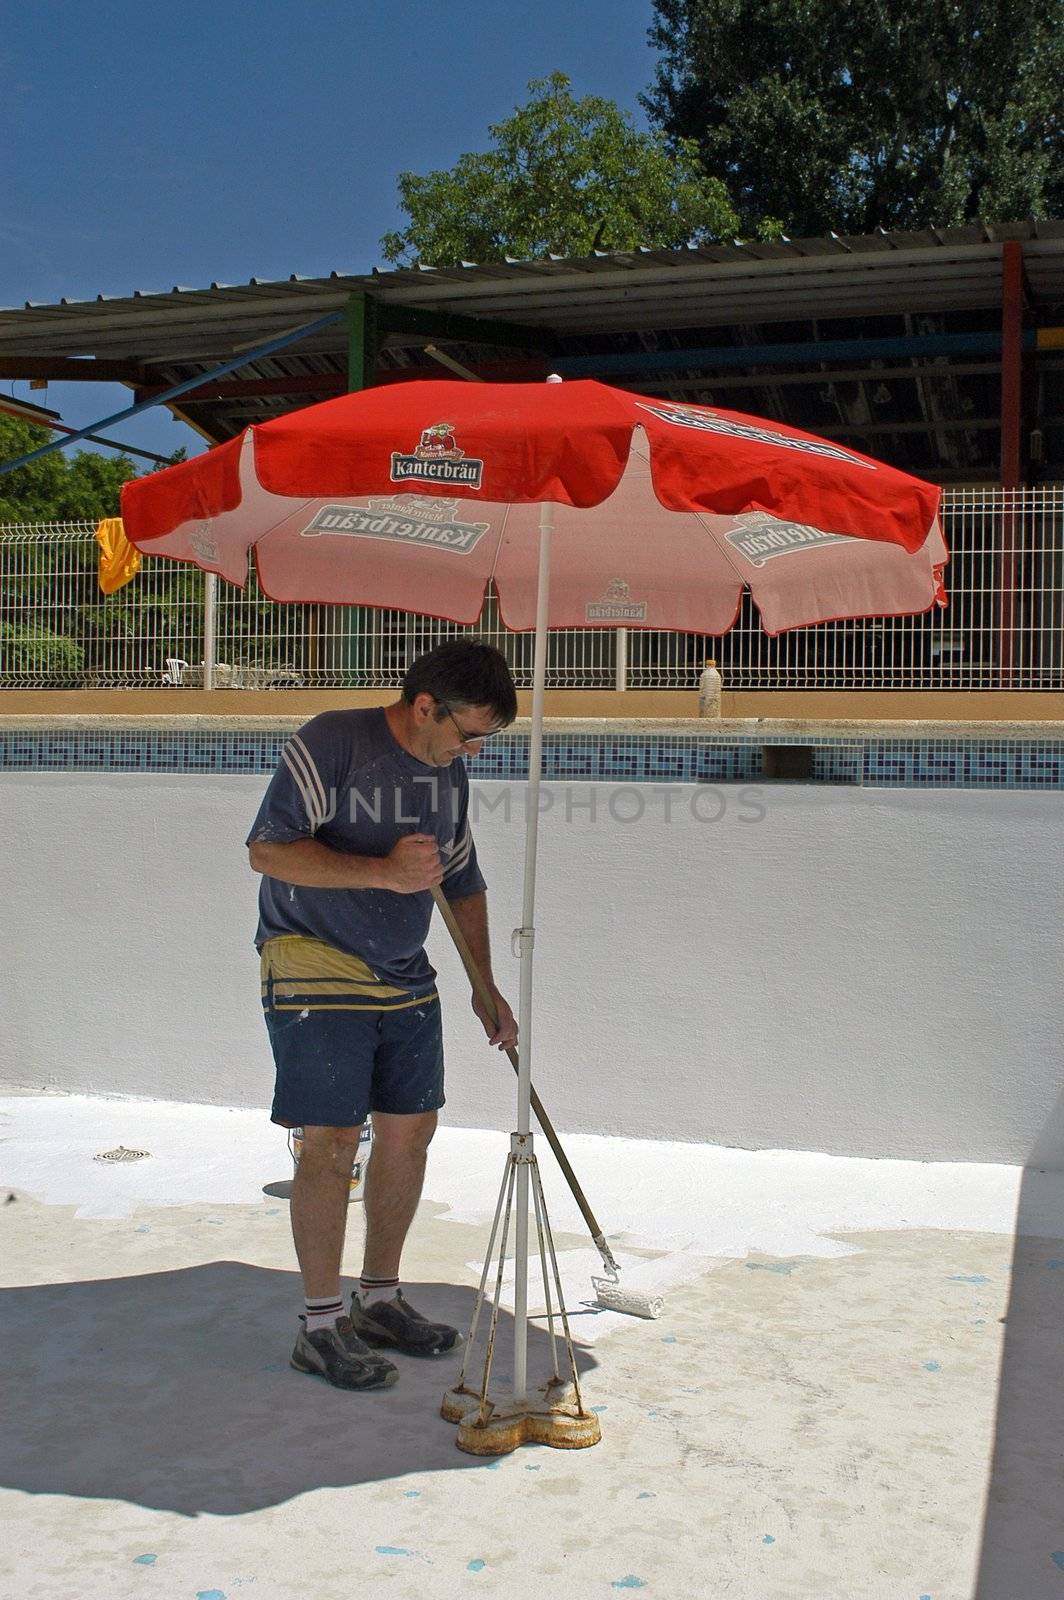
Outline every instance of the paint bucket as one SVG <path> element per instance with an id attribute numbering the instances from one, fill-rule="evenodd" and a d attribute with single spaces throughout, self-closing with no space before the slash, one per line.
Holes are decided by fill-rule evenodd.
<path id="1" fill-rule="evenodd" d="M 366 1171 L 372 1150 L 372 1121 L 368 1117 L 362 1128 L 357 1152 L 352 1171 L 350 1182 L 349 1201 L 362 1200 Z M 288 1131 L 288 1142 L 294 1165 L 298 1168 L 304 1141 L 302 1127 L 296 1127 Z"/>

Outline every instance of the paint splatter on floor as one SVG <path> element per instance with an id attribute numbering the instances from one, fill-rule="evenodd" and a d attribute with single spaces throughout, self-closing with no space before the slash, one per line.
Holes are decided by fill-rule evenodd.
<path id="1" fill-rule="evenodd" d="M 651 1499 L 657 1497 L 651 1492 L 647 1491 L 643 1491 L 638 1494 L 636 1498 L 641 1500 L 644 1499 Z"/>
<path id="2" fill-rule="evenodd" d="M 638 1589 L 646 1586 L 646 1581 L 634 1575 L 627 1575 L 623 1578 L 612 1582 L 611 1586 L 617 1589 Z"/>
<path id="3" fill-rule="evenodd" d="M 154 1565 L 157 1560 L 157 1554 L 143 1554 L 133 1559 L 135 1564 L 141 1564 L 149 1566 Z"/>
<path id="4" fill-rule="evenodd" d="M 422 1492 L 413 1488 L 412 1490 L 404 1491 L 403 1498 L 418 1498 Z"/>
<path id="5" fill-rule="evenodd" d="M 992 1280 L 987 1276 L 978 1274 L 968 1275 L 959 1275 L 950 1275 L 949 1281 L 959 1282 L 980 1285 L 988 1283 Z"/>
<path id="6" fill-rule="evenodd" d="M 227 1600 L 223 1591 L 214 1589 L 203 1591 L 197 1591 L 196 1600 Z"/>
<path id="7" fill-rule="evenodd" d="M 771 1545 L 776 1542 L 775 1537 L 767 1534 L 763 1537 L 763 1543 L 766 1545 Z"/>
<path id="8" fill-rule="evenodd" d="M 1052 1552 L 1052 1559 L 1057 1566 L 1063 1570 L 1064 1570 L 1064 1552 L 1060 1551 Z"/>
<path id="9" fill-rule="evenodd" d="M 486 1562 L 482 1559 L 479 1558 L 468 1561 L 466 1571 L 478 1572 L 484 1569 Z"/>
<path id="10" fill-rule="evenodd" d="M 379 1545 L 375 1547 L 376 1553 L 387 1556 L 400 1556 L 407 1557 L 412 1556 L 413 1552 L 403 1547 L 396 1547 L 385 1545 Z"/>
<path id="11" fill-rule="evenodd" d="M 937 1372 L 941 1370 L 941 1364 L 936 1361 L 930 1361 L 924 1364 L 924 1370 L 931 1372 Z"/>

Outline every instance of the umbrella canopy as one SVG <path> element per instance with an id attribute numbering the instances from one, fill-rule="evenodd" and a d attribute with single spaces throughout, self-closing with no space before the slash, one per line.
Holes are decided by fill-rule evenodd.
<path id="1" fill-rule="evenodd" d="M 243 585 L 253 548 L 261 587 L 276 601 L 317 601 L 400 608 L 471 624 L 480 616 L 489 579 L 494 581 L 505 626 L 523 631 L 535 626 L 537 503 L 555 502 L 553 566 L 547 621 L 550 627 L 635 627 L 719 634 L 732 627 L 748 585 L 770 633 L 846 617 L 921 613 L 943 598 L 941 575 L 948 556 L 937 521 L 938 489 L 837 444 L 740 414 L 643 397 L 593 382 L 486 386 L 439 380 L 395 385 L 343 396 L 256 427 L 208 454 L 125 486 L 122 509 L 128 536 L 143 552 L 185 559 Z"/>

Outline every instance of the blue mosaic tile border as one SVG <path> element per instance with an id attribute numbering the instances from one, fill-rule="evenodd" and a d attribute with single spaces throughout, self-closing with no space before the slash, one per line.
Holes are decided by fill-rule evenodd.
<path id="1" fill-rule="evenodd" d="M 763 750 L 772 746 L 812 746 L 812 772 L 803 782 L 880 787 L 947 787 L 1064 790 L 1064 741 L 1060 739 L 929 738 L 917 739 L 800 735 L 648 734 L 595 732 L 544 735 L 544 778 L 555 780 L 690 784 L 787 781 L 764 778 Z M 206 774 L 270 774 L 278 762 L 286 734 L 280 730 L 214 730 L 173 732 L 149 729 L 0 730 L 0 770 Z M 528 735 L 508 733 L 490 742 L 468 765 L 473 779 L 520 781 L 528 777 Z"/>
<path id="2" fill-rule="evenodd" d="M 273 773 L 287 736 L 284 732 L 198 731 L 171 733 L 158 730 L 48 730 L 0 731 L 0 770 L 189 773 L 215 774 Z"/>
<path id="3" fill-rule="evenodd" d="M 862 782 L 867 786 L 1064 789 L 1064 743 L 1057 741 L 972 740 L 968 741 L 915 741 L 889 740 L 869 742 L 864 751 Z"/>

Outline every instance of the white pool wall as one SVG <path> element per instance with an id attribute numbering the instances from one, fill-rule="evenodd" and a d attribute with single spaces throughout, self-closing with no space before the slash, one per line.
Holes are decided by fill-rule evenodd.
<path id="1" fill-rule="evenodd" d="M 1064 1166 L 1062 1089 L 1064 881 L 1060 794 L 1022 790 L 902 789 L 783 784 L 719 785 L 545 783 L 539 859 L 533 1065 L 539 1092 L 559 1128 L 580 1132 L 853 1155 Z M 265 786 L 265 776 L 1 773 L 6 839 L 0 955 L 5 979 L 0 1021 L 0 1081 L 22 1086 L 242 1106 L 268 1106 L 273 1072 L 258 1002 L 254 880 L 242 843 Z M 506 1059 L 487 1050 L 468 1007 L 468 987 L 442 926 L 429 944 L 445 999 L 450 1123 L 501 1130 L 513 1125 L 513 1076 Z M 520 920 L 525 788 L 516 782 L 474 784 L 475 837 L 489 887 L 497 980 L 517 1005 L 517 963 L 510 956 L 510 931 Z"/>

